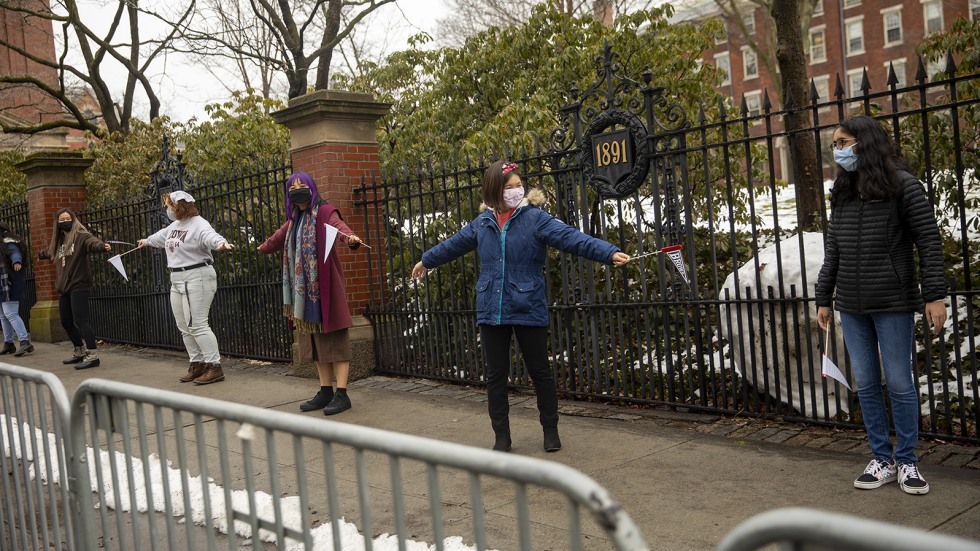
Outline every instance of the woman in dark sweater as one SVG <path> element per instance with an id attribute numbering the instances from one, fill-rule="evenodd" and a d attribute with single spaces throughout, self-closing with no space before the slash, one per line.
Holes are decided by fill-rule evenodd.
<path id="1" fill-rule="evenodd" d="M 55 287 L 59 294 L 59 311 L 61 323 L 74 346 L 73 356 L 63 361 L 64 364 L 76 364 L 75 369 L 85 369 L 100 365 L 96 344 L 95 334 L 90 322 L 88 301 L 92 287 L 92 275 L 88 259 L 89 253 L 112 250 L 110 244 L 104 243 L 89 232 L 69 209 L 62 209 L 56 214 L 51 243 L 38 257 L 43 260 L 53 260 L 56 272 Z"/>
<path id="2" fill-rule="evenodd" d="M 20 302 L 26 299 L 25 268 L 25 252 L 22 240 L 5 222 L 0 222 L 0 302 L 2 306 L 0 313 L 4 337 L 4 345 L 0 351 L 0 355 L 11 354 L 19 356 L 35 351 L 29 340 L 28 333 L 24 322 L 19 314 Z M 15 345 L 15 340 L 19 342 L 19 350 Z"/>
<path id="3" fill-rule="evenodd" d="M 860 489 L 873 489 L 898 479 L 902 489 L 909 494 L 926 494 L 930 488 L 919 472 L 915 453 L 920 419 L 918 393 L 913 377 L 914 337 L 914 312 L 925 312 L 925 320 L 935 335 L 941 332 L 946 319 L 944 270 L 941 239 L 932 207 L 922 187 L 884 129 L 876 120 L 862 116 L 844 121 L 833 134 L 833 154 L 840 168 L 831 193 L 831 218 L 826 237 L 826 253 L 816 286 L 819 326 L 826 331 L 833 319 L 831 305 L 840 312 L 841 325 L 851 364 L 873 459 L 853 484 Z M 889 395 L 897 440 L 893 448 L 881 382 L 882 367 Z M 918 252 L 922 277 L 921 288 L 916 278 L 913 247 Z"/>

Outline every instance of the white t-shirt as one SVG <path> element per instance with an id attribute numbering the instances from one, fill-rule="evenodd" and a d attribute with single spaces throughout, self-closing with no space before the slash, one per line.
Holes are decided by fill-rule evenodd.
<path id="1" fill-rule="evenodd" d="M 167 253 L 168 268 L 177 268 L 191 266 L 203 263 L 207 261 L 213 261 L 212 250 L 228 240 L 216 232 L 208 222 L 200 216 L 195 216 L 187 219 L 175 221 L 168 226 L 148 237 L 145 241 L 151 246 L 165 249 Z"/>

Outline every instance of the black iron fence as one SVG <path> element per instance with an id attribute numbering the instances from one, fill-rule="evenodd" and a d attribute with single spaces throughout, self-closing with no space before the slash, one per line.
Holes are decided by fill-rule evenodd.
<path id="1" fill-rule="evenodd" d="M 774 112 L 765 101 L 758 112 L 728 104 L 706 105 L 691 119 L 664 91 L 615 74 L 615 54 L 607 51 L 599 66 L 600 81 L 563 110 L 552 143 L 535 151 L 500 155 L 517 162 L 526 181 L 549 196 L 548 210 L 567 223 L 614 243 L 634 257 L 679 243 L 690 284 L 662 254 L 650 255 L 617 270 L 553 251 L 545 268 L 551 322 L 550 351 L 561 394 L 581 398 L 664 405 L 700 411 L 767 416 L 842 426 L 860 426 L 857 395 L 821 376 L 824 336 L 817 328 L 813 288 L 823 255 L 824 206 L 812 231 L 799 231 L 794 188 L 776 177 L 779 154 L 789 136 L 782 123 L 790 111 Z M 920 384 L 924 434 L 978 443 L 979 402 L 977 376 L 978 317 L 976 258 L 971 246 L 980 232 L 977 182 L 980 151 L 980 74 L 957 76 L 951 60 L 946 72 L 929 79 L 921 65 L 915 82 L 901 87 L 894 78 L 875 94 L 866 79 L 858 97 L 846 97 L 838 84 L 834 99 L 816 98 L 792 111 L 811 114 L 812 158 L 828 169 L 829 136 L 840 121 L 856 111 L 877 117 L 889 127 L 925 184 L 937 211 L 944 240 L 950 289 L 950 320 L 942 337 L 924 336 L 918 323 L 916 377 Z M 479 179 L 490 158 L 413 169 L 385 175 L 381 183 L 362 188 L 363 212 L 378 212 L 365 232 L 388 237 L 387 249 L 373 251 L 371 272 L 385 275 L 374 282 L 368 316 L 374 323 L 378 364 L 383 372 L 478 384 L 484 375 L 473 306 L 479 259 L 470 254 L 432 272 L 424 283 L 412 283 L 409 273 L 424 251 L 456 232 L 480 212 Z M 611 137 L 635 140 L 618 148 L 636 157 L 630 173 L 596 185 L 595 160 Z M 849 376 L 850 371 L 840 332 L 833 330 L 827 354 Z M 511 384 L 531 387 L 524 366 L 514 361 Z"/>
<path id="2" fill-rule="evenodd" d="M 230 251 L 214 252 L 215 268 L 218 274 L 218 290 L 211 309 L 210 321 L 223 354 L 275 361 L 289 361 L 292 338 L 282 313 L 281 255 L 260 255 L 255 248 L 279 227 L 283 218 L 283 185 L 291 170 L 287 163 L 240 173 L 225 180 L 187 185 L 203 217 L 236 248 Z M 122 256 L 128 281 L 106 261 L 94 261 L 93 322 L 99 338 L 111 342 L 183 350 L 183 343 L 172 314 L 169 297 L 170 285 L 164 250 L 148 248 Z M 168 224 L 158 193 L 183 188 L 183 180 L 172 178 L 184 170 L 177 159 L 177 170 L 161 176 L 143 198 L 123 204 L 94 209 L 80 215 L 91 230 L 103 239 L 126 242 L 114 245 L 113 254 L 128 251 L 137 242 Z"/>
<path id="3" fill-rule="evenodd" d="M 34 257 L 32 253 L 29 228 L 29 212 L 28 205 L 25 201 L 0 208 L 0 221 L 6 222 L 14 232 L 21 236 L 24 246 L 26 259 L 24 264 L 26 268 L 26 295 L 25 300 L 20 302 L 19 306 L 20 316 L 30 330 L 30 311 L 36 300 L 33 264 Z"/>

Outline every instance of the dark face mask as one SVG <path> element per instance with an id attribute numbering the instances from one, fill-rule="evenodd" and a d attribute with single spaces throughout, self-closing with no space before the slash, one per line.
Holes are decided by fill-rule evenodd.
<path id="1" fill-rule="evenodd" d="M 298 204 L 309 203 L 312 198 L 312 191 L 308 188 L 304 187 L 304 188 L 293 189 L 289 191 L 289 197 L 291 201 L 294 205 Z"/>
<path id="2" fill-rule="evenodd" d="M 60 231 L 66 232 L 66 233 L 70 231 L 73 225 L 73 222 L 69 221 L 67 222 L 58 222 L 58 227 Z"/>

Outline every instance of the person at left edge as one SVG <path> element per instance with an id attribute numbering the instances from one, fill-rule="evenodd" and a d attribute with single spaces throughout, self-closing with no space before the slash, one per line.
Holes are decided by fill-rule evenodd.
<path id="1" fill-rule="evenodd" d="M 0 320 L 3 328 L 4 342 L 0 355 L 9 354 L 20 356 L 34 351 L 34 346 L 30 343 L 26 325 L 19 314 L 20 302 L 26 299 L 25 268 L 26 257 L 22 239 L 4 222 L 0 221 L 0 248 L 0 298 L 2 305 Z M 15 348 L 15 338 L 19 343 L 20 349 Z"/>
<path id="2" fill-rule="evenodd" d="M 200 216 L 193 196 L 185 191 L 174 191 L 162 199 L 172 223 L 148 237 L 137 242 L 138 247 L 149 246 L 166 249 L 167 261 L 171 276 L 170 302 L 175 321 L 181 333 L 190 361 L 187 374 L 179 379 L 180 383 L 191 382 L 200 385 L 223 381 L 225 377 L 220 362 L 218 343 L 208 321 L 210 308 L 217 290 L 217 276 L 213 264 L 212 250 L 230 250 L 234 247 L 222 236 L 215 231 L 207 220 Z"/>
<path id="3" fill-rule="evenodd" d="M 62 364 L 75 364 L 75 369 L 87 369 L 100 365 L 95 333 L 91 323 L 88 300 L 93 286 L 93 280 L 88 254 L 111 250 L 111 245 L 98 239 L 81 223 L 73 212 L 63 207 L 55 215 L 51 244 L 39 253 L 40 260 L 53 260 L 55 268 L 55 288 L 59 295 L 59 309 L 60 321 L 74 346 L 73 357 L 63 360 Z"/>

